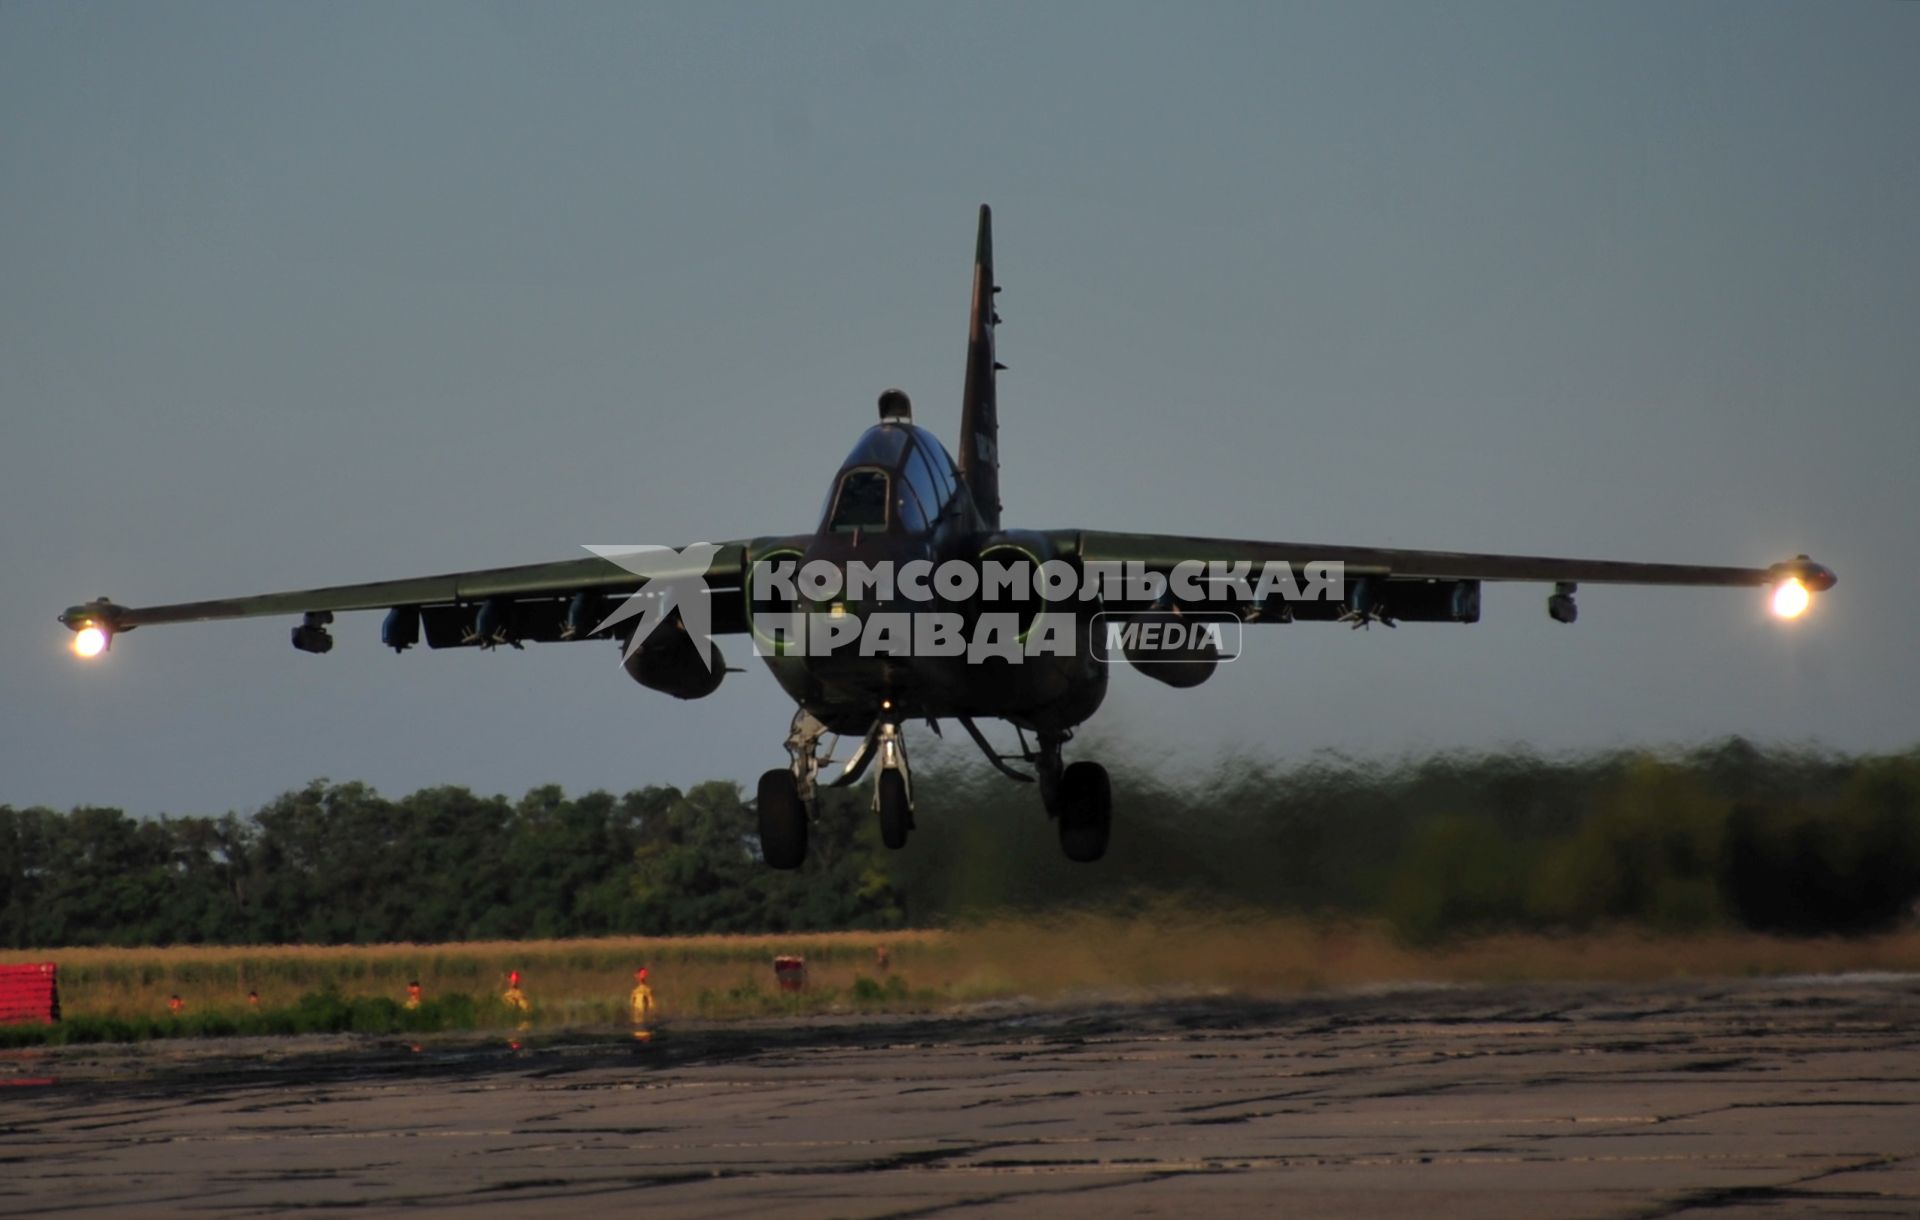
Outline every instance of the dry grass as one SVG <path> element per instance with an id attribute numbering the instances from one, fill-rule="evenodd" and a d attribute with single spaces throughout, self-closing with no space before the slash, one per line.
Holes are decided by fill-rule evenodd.
<path id="1" fill-rule="evenodd" d="M 63 1005 L 68 1015 L 128 1018 L 158 1014 L 176 991 L 192 1011 L 242 1011 L 251 987 L 267 1009 L 292 1006 L 302 994 L 332 985 L 349 995 L 403 996 L 407 980 L 418 977 L 428 994 L 496 995 L 516 968 L 543 1024 L 617 1021 L 636 965 L 646 963 L 666 1014 L 734 1016 L 780 1009 L 770 960 L 778 953 L 807 957 L 811 988 L 805 1008 L 849 1005 L 857 978 L 878 979 L 874 946 L 889 946 L 892 975 L 904 980 L 909 993 L 863 1007 L 925 1007 L 1016 995 L 1048 1002 L 1087 993 L 1144 996 L 1194 990 L 1260 996 L 1396 982 L 1629 981 L 1875 970 L 1920 971 L 1920 931 L 1862 939 L 1789 940 L 1732 932 L 1657 938 L 1624 931 L 1581 936 L 1503 935 L 1430 950 L 1408 949 L 1372 925 L 1170 911 L 1137 918 L 1085 915 L 998 922 L 950 931 L 365 946 L 43 950 L 5 954 L 8 961 L 51 960 L 60 963 Z"/>
<path id="2" fill-rule="evenodd" d="M 886 943 L 897 965 L 901 956 L 919 957 L 942 939 L 937 932 L 902 932 L 885 934 L 806 934 L 787 937 L 726 936 L 339 946 L 262 946 L 36 950 L 7 955 L 9 960 L 59 962 L 63 1012 L 75 1016 L 133 1017 L 164 1012 L 170 995 L 178 993 L 190 1011 L 242 1011 L 250 989 L 258 992 L 263 1010 L 290 1007 L 307 993 L 333 985 L 349 996 L 382 995 L 404 1000 L 407 982 L 417 978 L 428 996 L 455 993 L 484 997 L 499 995 L 511 970 L 521 971 L 523 989 L 547 1021 L 614 1020 L 623 1008 L 635 967 L 648 964 L 657 996 L 667 1011 L 691 1012 L 723 1005 L 724 995 L 749 988 L 773 991 L 771 960 L 777 954 L 800 954 L 808 960 L 810 982 L 823 992 L 851 988 L 856 974 L 875 975 L 874 947 Z"/>

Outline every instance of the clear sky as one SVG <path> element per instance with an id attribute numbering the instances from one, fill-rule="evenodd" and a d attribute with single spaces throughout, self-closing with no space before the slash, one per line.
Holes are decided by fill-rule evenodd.
<path id="1" fill-rule="evenodd" d="M 1002 298 L 1001 438 L 1007 523 L 1755 565 L 1809 551 L 1842 578 L 1801 624 L 1768 621 L 1758 592 L 1586 589 L 1576 627 L 1549 622 L 1541 587 L 1489 588 L 1481 624 L 1366 631 L 1302 625 L 1250 632 L 1248 655 L 1191 692 L 1119 673 L 1086 752 L 1155 752 L 1196 768 L 1233 751 L 1276 760 L 1525 744 L 1545 750 L 1750 736 L 1876 750 L 1920 740 L 1915 461 L 1920 448 L 1920 5 L 1506 4 L 1126 5 L 0 4 L 0 803 L 111 803 L 142 812 L 246 809 L 317 776 L 515 793 L 549 780 L 576 789 L 751 776 L 780 762 L 790 706 L 759 665 L 688 704 L 635 687 L 609 644 L 393 655 L 377 646 L 379 615 L 342 617 L 331 656 L 295 653 L 282 620 L 141 630 L 99 664 L 75 663 L 55 614 L 91 596 L 144 604 L 568 557 L 584 543 L 685 543 L 809 529 L 833 468 L 891 384 L 954 443 L 975 207 L 993 203 Z"/>

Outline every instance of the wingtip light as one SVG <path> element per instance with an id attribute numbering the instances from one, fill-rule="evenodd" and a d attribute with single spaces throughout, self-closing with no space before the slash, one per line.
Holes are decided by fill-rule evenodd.
<path id="1" fill-rule="evenodd" d="M 1805 613 L 1811 602 L 1811 594 L 1805 585 L 1797 578 L 1789 577 L 1776 585 L 1771 598 L 1772 613 L 1779 618 L 1789 620 L 1797 618 Z"/>

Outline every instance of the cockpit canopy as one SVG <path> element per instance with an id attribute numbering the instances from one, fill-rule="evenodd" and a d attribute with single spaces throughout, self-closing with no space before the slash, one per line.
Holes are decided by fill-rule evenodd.
<path id="1" fill-rule="evenodd" d="M 847 471 L 842 476 L 828 525 L 836 531 L 850 531 L 856 529 L 879 530 L 887 526 L 890 479 L 886 472 L 870 467 L 858 467 Z"/>
<path id="2" fill-rule="evenodd" d="M 951 510 L 961 483 L 946 450 L 931 433 L 905 422 L 886 422 L 867 429 L 843 463 L 823 513 L 825 528 L 838 532 L 886 530 L 911 533 L 924 532 Z"/>

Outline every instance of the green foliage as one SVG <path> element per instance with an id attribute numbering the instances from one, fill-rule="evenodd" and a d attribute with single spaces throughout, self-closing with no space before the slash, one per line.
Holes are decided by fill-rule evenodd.
<path id="1" fill-rule="evenodd" d="M 857 1005 L 875 1006 L 896 1004 L 908 999 L 911 994 L 910 988 L 903 977 L 896 975 L 889 976 L 883 984 L 861 974 L 855 977 L 848 996 Z"/>
<path id="2" fill-rule="evenodd" d="M 1107 858 L 1091 869 L 1064 861 L 1030 795 L 981 770 L 943 765 L 916 785 L 924 804 L 913 843 L 897 860 L 895 882 L 916 920 L 950 921 L 1059 910 L 1145 911 L 1162 901 L 1193 907 L 1384 917 L 1411 943 L 1518 928 L 1582 930 L 1621 923 L 1672 932 L 1726 926 L 1809 934 L 1871 932 L 1910 918 L 1920 893 L 1920 754 L 1849 758 L 1808 751 L 1768 750 L 1736 739 L 1681 754 L 1630 750 L 1552 760 L 1525 753 L 1438 756 L 1371 765 L 1332 756 L 1285 768 L 1250 759 L 1231 760 L 1206 777 L 1171 782 L 1166 762 L 1094 743 L 1083 754 L 1132 760 L 1113 765 L 1116 831 Z"/>
<path id="3" fill-rule="evenodd" d="M 758 857 L 756 815 L 734 783 L 701 783 L 665 805 L 649 826 L 635 854 L 632 887 L 642 930 L 659 935 L 899 927 L 905 915 L 862 795 L 832 789 L 822 793 L 820 815 L 811 832 L 807 862 L 797 871 L 767 869 Z"/>
<path id="4" fill-rule="evenodd" d="M 1724 921 L 1725 911 L 1718 884 L 1729 802 L 1713 793 L 1693 771 L 1665 761 L 1642 758 L 1598 792 L 1581 824 L 1567 837 L 1547 845 L 1532 884 L 1529 923 L 1585 928 L 1608 922 L 1641 922 L 1662 931 L 1689 931 Z"/>
<path id="5" fill-rule="evenodd" d="M 1444 815 L 1416 829 L 1407 844 L 1402 865 L 1394 872 L 1384 913 L 1407 939 L 1427 943 L 1450 934 L 1490 931 L 1520 923 L 1524 917 L 1529 857 L 1524 847 L 1503 834 L 1492 820 L 1482 816 Z"/>
<path id="6" fill-rule="evenodd" d="M 1920 887 L 1920 755 L 1866 760 L 1829 794 L 1780 802 L 1747 799 L 1735 806 L 1728 821 L 1723 883 L 1731 904 L 1745 924 L 1760 930 L 1794 933 L 1869 931 L 1913 914 Z"/>
<path id="7" fill-rule="evenodd" d="M 1384 917 L 1413 942 L 1519 926 L 1582 930 L 1615 923 L 1678 931 L 1732 925 L 1789 933 L 1857 933 L 1909 919 L 1920 890 L 1920 753 L 1858 758 L 1756 747 L 1738 739 L 1679 755 L 1626 751 L 1554 760 L 1527 754 L 1447 755 L 1371 765 L 1331 755 L 1290 767 L 1238 758 L 1188 778 L 1138 751 L 1096 742 L 1075 746 L 1077 756 L 1114 759 L 1115 833 L 1107 859 L 1092 867 L 1066 862 L 1031 787 L 1009 784 L 961 747 L 928 746 L 919 758 L 917 830 L 907 851 L 884 850 L 864 791 L 825 789 L 803 869 L 777 872 L 759 862 L 753 807 L 729 781 L 569 797 L 556 786 L 537 788 L 516 802 L 448 787 L 388 800 L 361 784 L 314 783 L 246 816 L 133 819 L 114 809 L 0 809 L 0 946 L 410 942 L 888 928 L 1067 910 L 1152 911 L 1157 904 Z M 320 987 L 334 968 L 293 964 L 301 986 Z M 353 1018 L 377 1025 L 395 1020 L 371 1011 Z M 719 994 L 716 1005 L 761 1002 Z"/>
<path id="8" fill-rule="evenodd" d="M 639 790 L 618 798 L 600 791 L 569 799 L 557 786 L 537 788 L 517 803 L 456 788 L 432 788 L 390 801 L 364 785 L 315 783 L 274 800 L 252 817 L 134 819 L 116 810 L 83 808 L 67 813 L 0 806 L 0 947 L 223 943 L 349 944 L 898 927 L 905 919 L 884 855 L 851 793 L 836 792 L 826 801 L 806 869 L 776 873 L 757 861 L 754 814 L 731 782 Z"/>

